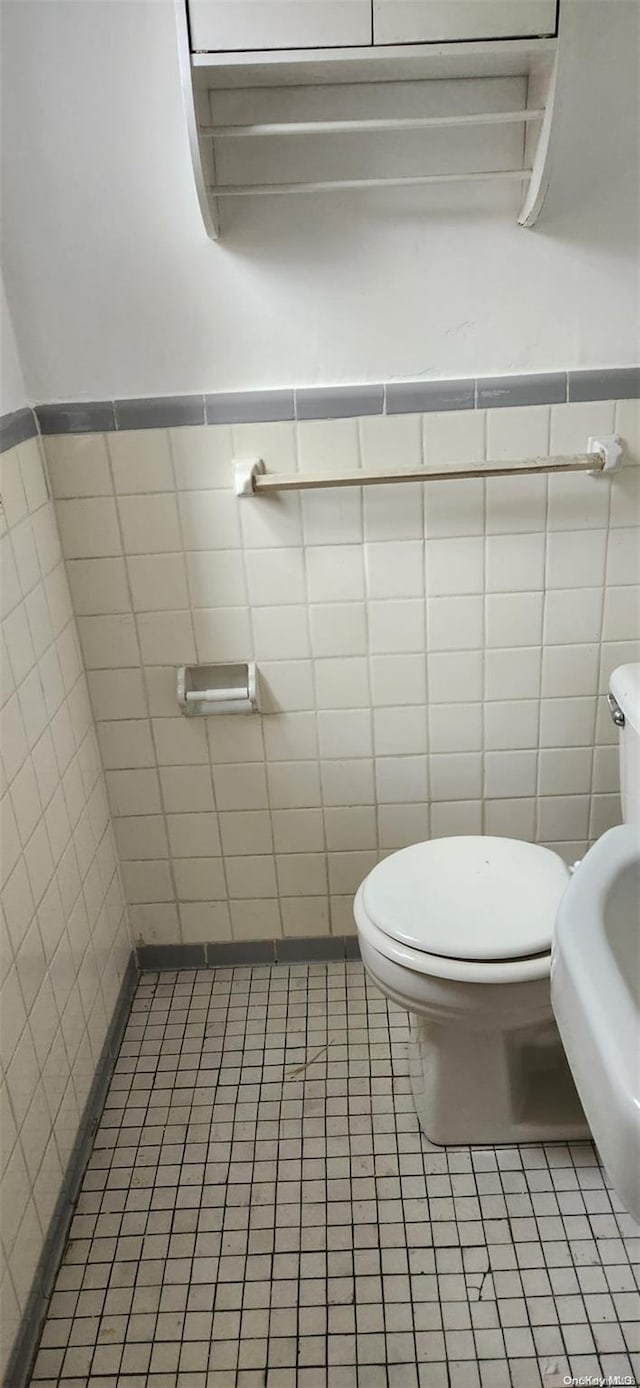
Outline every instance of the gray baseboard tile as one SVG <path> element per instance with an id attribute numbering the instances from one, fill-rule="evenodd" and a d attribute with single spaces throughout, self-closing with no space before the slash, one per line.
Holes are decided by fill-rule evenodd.
<path id="1" fill-rule="evenodd" d="M 568 402 L 579 402 L 603 400 L 635 399 L 640 398 L 640 366 L 618 369 L 604 369 L 600 371 L 576 371 L 568 373 Z"/>
<path id="2" fill-rule="evenodd" d="M 0 454 L 38 435 L 38 424 L 34 410 L 29 407 L 24 408 L 8 413 L 0 417 Z"/>
<path id="3" fill-rule="evenodd" d="M 204 944 L 146 945 L 138 946 L 136 953 L 138 968 L 142 971 L 176 971 L 182 969 L 249 966 L 261 964 L 323 961 L 360 958 L 357 936 L 320 936 L 315 937 L 294 937 L 272 940 L 236 941 Z"/>
<path id="4" fill-rule="evenodd" d="M 35 1274 L 32 1288 L 11 1355 L 4 1381 L 4 1388 L 27 1388 L 50 1298 L 67 1240 L 69 1228 L 109 1086 L 139 978 L 139 971 L 133 951 L 130 956 L 74 1144 Z"/>

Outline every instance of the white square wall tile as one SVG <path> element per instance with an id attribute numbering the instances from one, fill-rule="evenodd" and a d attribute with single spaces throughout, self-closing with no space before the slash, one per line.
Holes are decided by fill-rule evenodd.
<path id="1" fill-rule="evenodd" d="M 228 763 L 261 762 L 264 758 L 264 748 L 261 717 L 253 716 L 241 716 L 226 714 L 203 720 L 206 728 L 212 763 Z"/>
<path id="2" fill-rule="evenodd" d="M 478 753 L 450 753 L 429 755 L 429 785 L 432 808 L 435 801 L 476 800 L 480 798 L 482 787 L 482 756 Z"/>
<path id="3" fill-rule="evenodd" d="M 485 526 L 485 485 L 482 479 L 471 478 L 462 480 L 436 481 L 429 483 L 425 491 L 425 533 L 428 540 L 483 535 Z"/>
<path id="4" fill-rule="evenodd" d="M 140 613 L 137 618 L 137 628 L 140 644 L 140 651 L 144 665 L 176 665 L 196 662 L 196 647 L 191 613 L 187 611 L 157 613 Z M 127 661 L 126 663 L 138 663 L 137 655 L 135 661 Z M 112 664 L 125 663 L 116 659 Z"/>
<path id="5" fill-rule="evenodd" d="M 232 434 L 229 426 L 192 426 L 172 428 L 168 431 L 177 490 L 217 489 L 233 485 L 233 457 Z"/>
<path id="6" fill-rule="evenodd" d="M 367 542 L 377 542 L 421 539 L 423 532 L 423 483 L 404 483 L 400 486 L 381 484 L 365 488 L 363 495 L 364 517 L 364 537 Z"/>
<path id="7" fill-rule="evenodd" d="M 370 598 L 421 597 L 424 592 L 423 541 L 394 542 L 369 544 L 365 545 L 365 561 L 367 580 L 367 590 Z"/>
<path id="8" fill-rule="evenodd" d="M 317 757 L 318 743 L 316 721 L 316 713 L 309 711 L 282 713 L 276 718 L 265 717 L 263 721 L 263 733 L 266 757 L 268 761 L 306 759 Z"/>
<path id="9" fill-rule="evenodd" d="M 162 808 L 159 789 L 158 772 L 154 770 L 117 770 L 106 773 L 106 783 L 112 815 L 159 814 Z"/>
<path id="10" fill-rule="evenodd" d="M 43 441 L 53 495 L 57 498 L 65 498 L 110 495 L 113 491 L 105 434 L 65 434 L 46 437 Z"/>
<path id="11" fill-rule="evenodd" d="M 503 798 L 517 798 L 534 796 L 536 792 L 537 754 L 536 750 L 499 751 L 486 752 L 485 759 L 484 793 L 487 800 Z"/>
<path id="12" fill-rule="evenodd" d="M 559 589 L 593 587 L 601 585 L 604 579 L 606 543 L 606 530 L 560 531 L 549 534 L 547 545 L 547 587 Z"/>
<path id="13" fill-rule="evenodd" d="M 315 701 L 318 709 L 362 708 L 368 705 L 370 701 L 368 662 L 365 657 L 330 657 L 314 661 L 315 683 L 316 694 Z"/>
<path id="14" fill-rule="evenodd" d="M 278 548 L 299 547 L 303 542 L 302 510 L 300 497 L 290 493 L 286 494 L 278 493 L 265 496 L 256 501 L 238 502 L 236 497 L 231 498 L 239 507 L 242 541 L 245 549 L 274 547 Z M 318 542 L 332 538 L 324 536 Z"/>
<path id="15" fill-rule="evenodd" d="M 236 764 L 217 765 L 213 767 L 213 776 L 215 799 L 219 810 L 267 809 L 267 794 L 265 770 L 263 764 L 242 763 Z"/>
<path id="16" fill-rule="evenodd" d="M 363 554 L 359 545 L 327 546 L 307 547 L 306 554 L 307 587 L 310 602 L 317 603 L 358 600 L 365 596 Z"/>
<path id="17" fill-rule="evenodd" d="M 354 851 L 352 852 L 338 852 L 330 853 L 328 858 L 330 890 L 333 894 L 340 895 L 351 893 L 355 894 L 362 882 L 377 863 L 377 853 L 373 851 Z"/>
<path id="18" fill-rule="evenodd" d="M 322 811 L 318 807 L 308 809 L 272 809 L 271 818 L 276 852 L 289 853 L 320 851 L 324 848 L 324 828 Z M 224 818 L 221 814 L 221 825 Z"/>
<path id="19" fill-rule="evenodd" d="M 235 494 L 220 490 L 202 491 L 179 492 L 178 501 L 184 548 L 188 551 L 214 551 L 239 548 L 241 544 L 240 517 L 240 503 Z M 264 499 L 248 504 L 260 508 Z M 181 546 L 167 546 L 167 548 L 178 548 Z"/>
<path id="20" fill-rule="evenodd" d="M 449 702 L 433 706 L 429 711 L 429 748 L 432 753 L 480 751 L 482 746 L 482 704 Z"/>
<path id="21" fill-rule="evenodd" d="M 640 594 L 635 586 L 609 587 L 605 590 L 602 635 L 603 640 L 607 642 L 616 641 L 637 641 L 640 637 Z"/>
<path id="22" fill-rule="evenodd" d="M 219 607 L 211 609 L 194 609 L 192 614 L 197 656 L 200 662 L 240 662 L 252 660 L 253 644 L 249 608 L 237 607 L 226 608 Z"/>
<path id="23" fill-rule="evenodd" d="M 550 531 L 565 531 L 607 527 L 611 486 L 609 479 L 591 476 L 587 473 L 559 474 L 549 476 L 548 497 L 548 527 Z M 586 448 L 586 437 L 582 448 Z"/>
<path id="24" fill-rule="evenodd" d="M 274 939 L 281 936 L 282 930 L 279 903 L 275 900 L 233 900 L 230 905 L 232 936 L 234 940 Z"/>
<path id="25" fill-rule="evenodd" d="M 479 596 L 460 596 L 430 598 L 427 603 L 427 647 L 429 651 L 450 651 L 481 648 L 483 640 L 483 599 Z"/>
<path id="26" fill-rule="evenodd" d="M 379 804 L 423 802 L 427 801 L 427 756 L 411 755 L 413 756 L 377 757 L 375 765 L 377 799 Z"/>
<path id="27" fill-rule="evenodd" d="M 540 692 L 542 652 L 541 647 L 529 647 L 521 649 L 513 648 L 505 650 L 497 649 L 486 650 L 485 659 L 485 698 L 490 701 L 497 700 L 513 700 L 537 698 Z"/>
<path id="28" fill-rule="evenodd" d="M 305 545 L 310 546 L 329 544 L 347 544 L 360 543 L 362 539 L 362 499 L 359 489 L 336 488 L 305 493 L 302 498 L 302 508 Z"/>
<path id="29" fill-rule="evenodd" d="M 432 801 L 430 814 L 431 838 L 480 834 L 482 830 L 482 803 L 478 800 L 462 800 L 455 801 Z"/>
<path id="30" fill-rule="evenodd" d="M 496 535 L 488 537 L 486 544 L 487 570 L 487 591 L 511 593 L 518 591 L 531 592 L 542 589 L 544 585 L 545 540 L 544 534 L 521 534 L 516 536 L 506 535 Z"/>
<path id="31" fill-rule="evenodd" d="M 485 410 L 466 410 L 465 411 L 435 412 L 424 416 L 424 439 L 425 459 L 428 468 L 435 469 L 483 462 L 485 455 Z"/>
<path id="32" fill-rule="evenodd" d="M 485 746 L 486 750 L 533 748 L 538 746 L 539 704 L 537 700 L 515 700 L 507 702 L 497 702 L 488 703 L 485 710 Z"/>
<path id="33" fill-rule="evenodd" d="M 222 860 L 211 857 L 194 857 L 192 858 L 173 858 L 173 869 L 178 901 L 224 901 L 227 895 Z"/>
<path id="34" fill-rule="evenodd" d="M 371 757 L 373 750 L 372 725 L 370 709 L 357 710 L 320 711 L 317 716 L 320 757 L 328 759 L 346 757 Z"/>
<path id="35" fill-rule="evenodd" d="M 187 577 L 191 601 L 194 607 L 199 608 L 245 606 L 247 601 L 247 596 L 242 552 L 238 550 L 222 550 L 218 552 L 200 551 L 186 553 Z"/>
<path id="36" fill-rule="evenodd" d="M 461 701 L 462 697 L 471 702 L 480 702 L 483 696 L 483 652 L 470 650 L 457 651 L 429 652 L 428 659 L 428 690 L 429 704 L 446 703 L 452 700 Z"/>
<path id="37" fill-rule="evenodd" d="M 545 476 L 524 475 L 498 478 L 488 478 L 486 482 L 487 534 L 509 534 L 544 532 L 546 522 L 547 500 L 547 480 Z"/>
<path id="38" fill-rule="evenodd" d="M 426 542 L 426 571 L 427 591 L 430 596 L 474 595 L 482 593 L 484 586 L 484 543 L 480 537 L 457 538 L 443 540 L 431 539 Z"/>
<path id="39" fill-rule="evenodd" d="M 202 765 L 208 760 L 207 738 L 203 719 L 189 719 L 178 715 L 174 717 L 154 718 L 152 724 L 156 755 L 159 766 L 178 765 L 185 766 L 189 764 Z"/>
<path id="40" fill-rule="evenodd" d="M 310 937 L 330 935 L 330 918 L 328 901 L 320 897 L 296 896 L 284 898 L 281 903 L 282 929 L 285 936 L 296 937 L 306 936 Z"/>
<path id="41" fill-rule="evenodd" d="M 160 611 L 186 609 L 189 605 L 185 562 L 182 554 L 128 556 L 127 566 L 131 588 L 133 607 L 135 611 Z"/>
<path id="42" fill-rule="evenodd" d="M 312 604 L 309 609 L 312 653 L 317 657 L 354 656 L 366 653 L 367 637 L 364 603 L 341 603 L 339 604 Z"/>
<path id="43" fill-rule="evenodd" d="M 334 850 L 376 849 L 377 843 L 376 812 L 374 806 L 337 806 L 324 809 L 324 823 L 327 849 Z"/>
<path id="44" fill-rule="evenodd" d="M 375 471 L 395 471 L 409 470 L 422 466 L 421 416 L 408 414 L 395 416 L 389 415 L 362 417 L 358 422 L 362 463 L 363 468 Z"/>
<path id="45" fill-rule="evenodd" d="M 111 459 L 116 493 L 121 495 L 131 493 L 160 493 L 173 490 L 174 480 L 171 462 L 168 431 L 161 429 L 111 431 L 107 437 L 107 445 Z"/>
<path id="46" fill-rule="evenodd" d="M 75 500 L 62 500 L 57 503 L 56 511 L 65 559 L 119 555 L 122 549 L 115 501 L 109 496 Z"/>
<path id="47" fill-rule="evenodd" d="M 325 806 L 367 805 L 375 803 L 373 761 L 365 758 L 357 759 L 346 758 L 342 760 L 325 761 L 320 764 L 323 802 Z"/>
<path id="48" fill-rule="evenodd" d="M 147 816 L 142 815 L 122 817 L 114 820 L 114 829 L 118 850 L 121 860 L 140 860 L 147 859 L 160 860 L 168 855 L 168 845 L 164 817 L 163 815 Z"/>
<path id="49" fill-rule="evenodd" d="M 301 658 L 310 655 L 307 607 L 303 606 L 284 606 L 255 608 L 252 613 L 252 624 L 254 641 L 255 657 L 258 661 Z"/>
<path id="50" fill-rule="evenodd" d="M 176 496 L 170 493 L 154 495 L 121 496 L 117 499 L 124 546 L 126 554 L 158 554 L 182 550 Z"/>
<path id="51" fill-rule="evenodd" d="M 524 645 L 540 646 L 542 635 L 542 619 L 543 597 L 542 593 L 523 593 L 521 594 L 492 594 L 486 598 L 486 634 L 487 646 L 495 648 L 522 647 Z"/>
<path id="52" fill-rule="evenodd" d="M 239 856 L 269 854 L 273 852 L 273 839 L 270 814 L 266 809 L 256 811 L 221 812 L 219 818 L 222 847 L 224 854 Z M 192 818 L 192 816 L 174 816 L 170 825 L 170 836 L 179 834 L 181 843 L 184 837 L 181 821 Z M 171 829 L 174 822 L 176 829 Z"/>
<path id="53" fill-rule="evenodd" d="M 219 901 L 180 902 L 179 911 L 182 939 L 186 943 L 211 943 L 227 941 L 232 939 L 230 911 L 227 903 Z M 175 934 L 170 936 L 167 942 L 175 943 Z"/>
<path id="54" fill-rule="evenodd" d="M 574 746 L 591 747 L 593 743 L 597 700 L 593 697 L 575 697 L 567 698 L 543 699 L 541 703 L 540 747 L 570 747 Z"/>
<path id="55" fill-rule="evenodd" d="M 375 708 L 373 714 L 375 752 L 377 756 L 398 755 L 427 752 L 427 716 L 425 707 L 421 704 L 416 706 L 405 706 Z"/>
<path id="56" fill-rule="evenodd" d="M 393 706 L 426 705 L 426 679 L 424 654 L 418 653 L 392 655 L 373 655 L 370 659 L 370 669 L 372 692 L 372 702 L 375 707 Z"/>
<path id="57" fill-rule="evenodd" d="M 358 421 L 354 419 L 300 421 L 296 426 L 299 466 L 301 472 L 321 473 L 326 472 L 350 472 L 360 467 L 360 457 L 358 433 Z"/>
<path id="58" fill-rule="evenodd" d="M 604 593 L 601 587 L 594 588 L 582 587 L 578 593 L 575 588 L 550 590 L 545 594 L 544 615 L 544 646 L 594 642 L 598 640 L 600 636 Z"/>
<path id="59" fill-rule="evenodd" d="M 549 452 L 550 411 L 548 406 L 527 406 L 490 409 L 486 410 L 487 460 L 498 463 L 545 457 Z M 516 484 L 524 479 L 515 478 Z"/>
<path id="60" fill-rule="evenodd" d="M 261 661 L 258 676 L 260 707 L 264 713 L 274 713 L 310 709 L 314 704 L 313 669 L 311 660 L 301 659 L 297 660 Z"/>
<path id="61" fill-rule="evenodd" d="M 155 765 L 155 753 L 152 742 L 149 722 L 145 719 L 123 720 L 102 723 L 97 726 L 98 739 L 105 769 L 133 769 Z"/>
<path id="62" fill-rule="evenodd" d="M 321 806 L 320 768 L 318 761 L 305 762 L 281 762 L 268 765 L 267 772 L 270 805 L 272 810 L 312 809 Z M 341 765 L 335 762 L 334 767 Z"/>
<path id="63" fill-rule="evenodd" d="M 168 861 L 132 861 L 121 863 L 121 870 L 126 900 L 132 904 L 174 901 L 174 890 Z"/>
<path id="64" fill-rule="evenodd" d="M 253 549 L 246 552 L 245 559 L 249 599 L 252 606 L 265 606 L 300 603 L 306 601 L 306 585 L 303 549 L 279 549 L 271 548 L 264 550 Z"/>
<path id="65" fill-rule="evenodd" d="M 189 765 L 184 767 L 172 766 L 160 769 L 159 774 L 165 809 L 168 815 L 183 812 L 187 813 L 212 811 L 214 807 L 212 776 L 209 766 L 197 766 Z"/>
<path id="66" fill-rule="evenodd" d="M 588 795 L 566 796 L 556 795 L 549 797 L 541 797 L 538 804 L 538 830 L 540 838 L 545 842 L 562 841 L 586 838 L 588 833 L 589 810 L 590 802 Z"/>
<path id="67" fill-rule="evenodd" d="M 67 564 L 67 573 L 74 611 L 77 616 L 121 613 L 131 611 L 131 606 L 124 558 L 70 559 Z"/>
<path id="68" fill-rule="evenodd" d="M 377 810 L 379 843 L 382 850 L 395 850 L 416 843 L 425 841 L 429 836 L 429 806 L 425 803 L 406 805 L 380 805 Z"/>
<path id="69" fill-rule="evenodd" d="M 9 528 L 14 528 L 28 513 L 28 506 L 19 461 L 17 448 L 6 450 L 0 457 L 0 486 L 3 499 L 3 507 Z"/>
<path id="70" fill-rule="evenodd" d="M 598 688 L 599 647 L 595 644 L 591 645 L 576 645 L 566 646 L 551 646 L 546 648 L 543 655 L 542 694 L 544 698 L 597 694 Z"/>
<path id="71" fill-rule="evenodd" d="M 533 797 L 518 799 L 501 799 L 485 802 L 485 834 L 515 838 L 531 842 L 535 841 L 535 821 L 536 801 Z"/>
<path id="72" fill-rule="evenodd" d="M 278 892 L 275 869 L 275 859 L 271 855 L 243 856 L 239 858 L 225 857 L 225 872 L 230 900 L 241 898 L 256 898 L 261 899 L 278 896 Z"/>
<path id="73" fill-rule="evenodd" d="M 318 853 L 277 854 L 276 859 L 277 883 L 279 892 L 282 896 L 325 895 L 327 891 L 327 875 L 326 860 L 324 852 Z"/>
<path id="74" fill-rule="evenodd" d="M 423 601 L 418 599 L 371 601 L 368 608 L 369 626 L 369 646 L 372 654 L 385 654 L 419 652 L 424 651 L 425 634 L 425 606 Z"/>
<path id="75" fill-rule="evenodd" d="M 562 796 L 589 793 L 591 781 L 592 748 L 588 747 L 580 748 L 554 748 L 541 748 L 539 759 L 538 791 L 541 796 Z M 599 750 L 609 752 L 609 748 Z"/>
<path id="76" fill-rule="evenodd" d="M 606 584 L 611 585 L 640 585 L 640 531 L 634 528 L 614 530 L 609 536 L 606 569 Z"/>

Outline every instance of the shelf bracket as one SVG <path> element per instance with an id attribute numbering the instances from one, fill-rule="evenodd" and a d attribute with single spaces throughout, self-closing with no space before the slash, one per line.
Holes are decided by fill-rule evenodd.
<path id="1" fill-rule="evenodd" d="M 588 441 L 588 453 L 599 455 L 602 460 L 602 466 L 590 471 L 589 475 L 595 477 L 616 472 L 623 466 L 623 449 L 620 437 L 615 434 L 597 438 L 591 437 Z"/>

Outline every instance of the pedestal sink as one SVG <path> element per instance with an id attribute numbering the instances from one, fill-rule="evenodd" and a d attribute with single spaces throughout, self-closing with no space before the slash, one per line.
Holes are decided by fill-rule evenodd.
<path id="1" fill-rule="evenodd" d="M 557 1024 L 577 1089 L 595 1141 L 614 1188 L 628 1211 L 640 1221 L 640 824 L 634 822 L 611 829 L 600 838 L 577 867 L 561 901 L 556 923 L 551 965 L 551 998 Z"/>

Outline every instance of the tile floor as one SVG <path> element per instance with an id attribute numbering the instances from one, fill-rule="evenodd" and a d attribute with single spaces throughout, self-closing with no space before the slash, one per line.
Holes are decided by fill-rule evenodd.
<path id="1" fill-rule="evenodd" d="M 41 1388 L 402 1388 L 529 1388 L 581 1381 L 635 1383 L 640 1370 L 639 1230 L 608 1190 L 591 1144 L 438 1150 L 421 1137 L 412 1106 L 406 1060 L 407 1017 L 370 987 L 358 962 L 148 974 L 142 975 L 50 1308 L 32 1381 Z"/>

